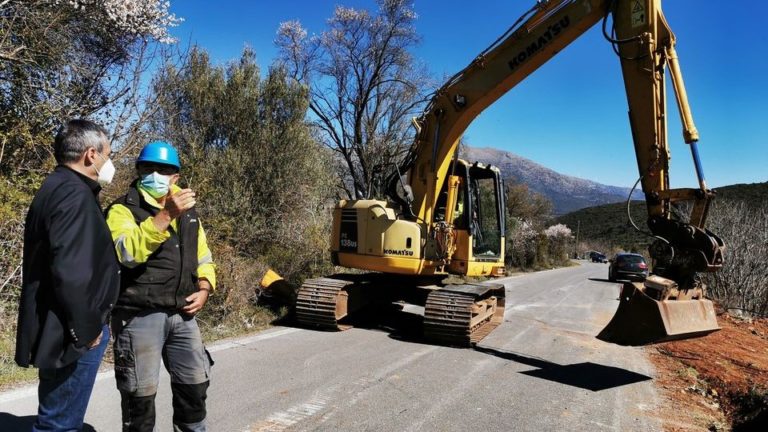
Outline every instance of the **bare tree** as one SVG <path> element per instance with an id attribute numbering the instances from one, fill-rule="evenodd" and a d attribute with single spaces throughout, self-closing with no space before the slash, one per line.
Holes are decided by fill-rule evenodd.
<path id="1" fill-rule="evenodd" d="M 386 175 L 406 154 L 413 139 L 410 118 L 418 113 L 425 100 L 421 90 L 428 87 L 428 76 L 424 68 L 418 67 L 408 50 L 419 42 L 414 25 L 416 14 L 407 0 L 378 0 L 379 14 L 338 6 L 328 22 L 329 28 L 319 36 L 308 38 L 306 32 L 298 21 L 285 22 L 279 28 L 276 43 L 281 51 L 280 59 L 294 79 L 308 86 L 310 94 L 310 110 L 322 142 L 335 151 L 343 162 L 338 173 L 341 186 L 348 197 L 358 199 L 382 195 Z"/>
<path id="2" fill-rule="evenodd" d="M 765 258 L 768 254 L 768 201 L 764 198 L 752 199 L 740 196 L 734 199 L 719 199 L 714 201 L 708 217 L 708 229 L 720 236 L 726 246 L 723 267 L 716 272 L 701 274 L 708 285 L 708 295 L 719 302 L 723 308 L 748 315 L 768 316 L 768 268 L 765 264 Z M 673 217 L 687 223 L 692 205 L 688 202 L 676 203 L 672 208 Z"/>
<path id="3" fill-rule="evenodd" d="M 117 97 L 115 101 L 99 109 L 91 115 L 111 132 L 112 145 L 116 152 L 116 159 L 121 160 L 135 156 L 139 148 L 152 139 L 162 138 L 153 128 L 152 121 L 160 109 L 159 95 L 151 90 L 151 84 L 147 78 L 153 75 L 156 65 L 164 65 L 168 67 L 183 68 L 189 57 L 189 52 L 176 45 L 155 44 L 148 41 L 142 41 L 136 48 L 130 60 L 116 69 L 109 81 L 113 84 L 109 92 Z"/>
<path id="4" fill-rule="evenodd" d="M 45 166 L 52 158 L 49 143 L 54 131 L 64 120 L 74 117 L 92 117 L 123 129 L 139 120 L 133 107 L 140 106 L 141 80 L 150 64 L 157 59 L 157 42 L 172 42 L 167 29 L 180 21 L 168 12 L 168 3 L 160 0 L 0 0 L 0 145 L 0 172 L 11 175 L 21 172 L 45 171 Z M 120 130 L 118 136 L 125 139 L 125 130 Z"/>
<path id="5" fill-rule="evenodd" d="M 168 32 L 168 28 L 176 25 L 182 21 L 169 11 L 170 2 L 161 0 L 0 0 L 0 61 L 14 62 L 20 64 L 34 64 L 41 66 L 47 59 L 51 59 L 64 50 L 81 35 L 67 34 L 72 25 L 97 25 L 92 30 L 100 28 L 115 37 L 125 37 L 126 35 L 145 36 L 164 43 L 176 41 Z M 67 40 L 69 36 L 74 36 L 75 40 Z"/>
<path id="6" fill-rule="evenodd" d="M 753 315 L 768 316 L 768 267 L 765 263 L 765 258 L 768 254 L 768 200 L 760 203 L 716 201 L 713 209 L 710 213 L 709 224 L 712 230 L 721 236 L 727 247 L 724 267 L 720 271 L 707 275 L 709 294 L 720 302 L 726 308 L 739 310 Z"/>

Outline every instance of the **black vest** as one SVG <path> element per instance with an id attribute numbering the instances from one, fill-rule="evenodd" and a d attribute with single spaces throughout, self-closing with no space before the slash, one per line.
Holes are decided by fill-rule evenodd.
<path id="1" fill-rule="evenodd" d="M 181 215 L 177 221 L 178 233 L 169 225 L 170 238 L 161 244 L 150 256 L 147 262 L 132 268 L 121 265 L 121 290 L 115 308 L 129 310 L 164 309 L 179 309 L 187 304 L 185 298 L 196 291 L 198 259 L 197 251 L 199 223 L 196 211 L 192 208 Z M 157 214 L 159 210 L 146 202 L 137 188 L 137 181 L 134 181 L 129 188 L 128 193 L 111 204 L 107 212 L 116 204 L 121 204 L 130 210 L 137 224 Z"/>

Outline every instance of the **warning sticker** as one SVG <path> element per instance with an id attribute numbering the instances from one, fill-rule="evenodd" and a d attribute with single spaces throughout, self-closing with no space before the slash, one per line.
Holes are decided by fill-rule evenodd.
<path id="1" fill-rule="evenodd" d="M 637 27 L 642 26 L 646 24 L 646 9 L 643 0 L 635 0 L 632 7 L 631 18 L 632 27 Z"/>

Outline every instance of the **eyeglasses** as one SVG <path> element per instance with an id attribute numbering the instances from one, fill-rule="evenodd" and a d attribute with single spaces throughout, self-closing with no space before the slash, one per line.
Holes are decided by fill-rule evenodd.
<path id="1" fill-rule="evenodd" d="M 177 168 L 173 166 L 169 165 L 150 163 L 142 163 L 136 167 L 140 175 L 149 174 L 153 172 L 163 175 L 170 175 L 177 174 L 178 172 Z"/>

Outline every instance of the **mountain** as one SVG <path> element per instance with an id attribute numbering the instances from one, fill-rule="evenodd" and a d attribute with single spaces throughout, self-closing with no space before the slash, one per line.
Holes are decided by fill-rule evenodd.
<path id="1" fill-rule="evenodd" d="M 461 153 L 462 158 L 472 162 L 477 161 L 498 167 L 506 180 L 510 179 L 527 185 L 529 189 L 544 195 L 552 201 L 554 215 L 562 215 L 580 209 L 609 203 L 624 202 L 629 194 L 630 188 L 605 185 L 589 180 L 561 174 L 532 161 L 509 152 L 490 148 L 483 148 L 465 147 Z M 643 195 L 638 189 L 633 195 L 633 199 L 644 199 Z"/>

